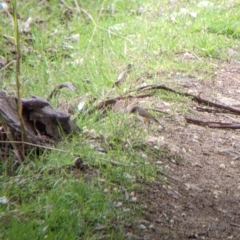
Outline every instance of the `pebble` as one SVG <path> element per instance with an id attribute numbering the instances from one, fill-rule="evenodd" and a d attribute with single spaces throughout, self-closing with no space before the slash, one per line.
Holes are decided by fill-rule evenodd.
<path id="1" fill-rule="evenodd" d="M 104 193 L 108 193 L 109 192 L 109 188 L 108 190 L 107 188 L 103 190 Z"/>
<path id="2" fill-rule="evenodd" d="M 140 224 L 149 225 L 149 221 L 143 219 L 138 221 Z"/>
<path id="3" fill-rule="evenodd" d="M 116 204 L 115 202 L 115 207 L 118 208 L 122 206 L 124 204 L 121 202 L 117 202 Z"/>
<path id="4" fill-rule="evenodd" d="M 98 224 L 95 228 L 94 231 L 101 231 L 105 229 L 105 226 L 103 225 Z"/>
<path id="5" fill-rule="evenodd" d="M 145 230 L 146 228 L 146 226 L 142 224 L 140 224 L 138 228 L 141 230 Z"/>
<path id="6" fill-rule="evenodd" d="M 125 213 L 130 212 L 130 208 L 123 208 L 122 212 L 123 211 Z"/>
<path id="7" fill-rule="evenodd" d="M 134 197 L 135 196 L 135 192 L 133 190 L 129 195 L 130 197 Z"/>
<path id="8" fill-rule="evenodd" d="M 220 164 L 219 168 L 224 169 L 227 167 L 223 164 Z"/>
<path id="9" fill-rule="evenodd" d="M 130 200 L 130 202 L 134 203 L 137 202 L 137 198 L 136 197 L 132 197 Z"/>
<path id="10" fill-rule="evenodd" d="M 154 230 L 155 230 L 155 227 L 152 223 L 150 226 L 149 224 L 149 229 Z"/>
<path id="11" fill-rule="evenodd" d="M 186 217 L 186 213 L 182 213 L 181 215 L 184 219 Z"/>

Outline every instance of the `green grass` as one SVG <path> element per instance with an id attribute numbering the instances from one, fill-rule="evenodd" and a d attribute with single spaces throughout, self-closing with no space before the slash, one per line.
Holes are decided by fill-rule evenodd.
<path id="1" fill-rule="evenodd" d="M 21 92 L 23 97 L 35 95 L 45 98 L 58 83 L 71 82 L 77 86 L 77 93 L 62 90 L 59 100 L 55 99 L 51 103 L 58 108 L 58 102 L 70 104 L 75 110 L 81 96 L 87 93 L 100 100 L 106 99 L 112 86 L 120 72 L 124 70 L 129 63 L 133 63 L 133 70 L 119 89 L 112 90 L 111 97 L 121 94 L 126 90 L 136 87 L 136 79 L 140 78 L 150 84 L 168 84 L 168 78 L 178 73 L 206 80 L 212 76 L 216 68 L 209 63 L 228 59 L 227 50 L 231 48 L 239 50 L 240 31 L 239 26 L 240 4 L 236 1 L 230 4 L 226 1 L 213 1 L 214 7 L 198 7 L 198 1 L 181 1 L 173 5 L 167 1 L 158 2 L 151 0 L 134 1 L 120 0 L 79 1 L 76 7 L 75 1 L 65 0 L 70 9 L 58 1 L 22 1 L 18 8 L 21 17 L 20 28 L 29 16 L 33 18 L 30 34 L 21 34 L 22 63 L 21 68 Z M 140 187 L 138 179 L 146 181 L 160 180 L 154 162 L 162 159 L 161 149 L 145 144 L 145 138 L 148 134 L 137 120 L 128 114 L 109 111 L 104 118 L 99 118 L 100 112 L 96 111 L 90 115 L 74 113 L 76 122 L 80 129 L 86 129 L 62 141 L 57 148 L 63 150 L 44 154 L 33 161 L 26 161 L 13 176 L 8 176 L 5 164 L 1 162 L 0 197 L 4 196 L 10 201 L 6 204 L 0 202 L 0 239 L 97 239 L 105 235 L 105 239 L 126 239 L 123 225 L 127 221 L 133 221 L 137 218 L 141 218 L 140 200 L 136 203 L 131 203 L 124 198 L 123 186 L 129 193 Z M 10 62 L 14 59 L 12 39 L 13 31 L 10 17 L 0 11 L 0 46 L 0 54 Z M 158 101 L 162 99 L 172 103 L 172 109 L 184 114 L 187 110 L 185 106 L 186 99 L 163 91 L 155 96 Z M 12 65 L 0 71 L 1 87 L 10 92 L 15 91 L 14 79 L 15 69 Z M 68 170 L 68 166 L 72 164 L 76 154 L 80 155 L 85 163 L 91 167 L 87 178 L 83 173 Z M 188 52 L 195 54 L 198 58 L 190 62 L 182 61 L 177 54 Z M 138 4 L 142 5 L 144 10 L 141 16 L 136 14 Z M 149 134 L 162 137 L 151 127 Z M 101 154 L 93 148 L 101 147 L 105 152 Z M 116 202 L 123 202 L 123 207 L 116 208 Z M 198 13 L 196 19 L 189 15 L 194 12 Z M 152 78 L 145 78 L 146 74 L 152 74 Z M 122 208 L 129 208 L 130 212 L 124 212 Z M 188 14 L 183 14 L 183 8 L 187 9 Z M 79 35 L 79 42 L 72 38 Z M 102 231 L 96 229 L 100 226 L 104 227 Z M 83 10 L 78 10 L 78 5 Z M 117 161 L 118 165 L 112 164 Z"/>

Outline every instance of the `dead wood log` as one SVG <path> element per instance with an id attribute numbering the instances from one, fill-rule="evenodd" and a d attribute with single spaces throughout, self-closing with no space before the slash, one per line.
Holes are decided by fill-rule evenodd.
<path id="1" fill-rule="evenodd" d="M 17 111 L 17 99 L 13 97 L 9 97 L 5 92 L 0 90 L 0 116 L 1 128 L 0 156 L 2 160 L 4 158 L 2 152 L 4 148 L 4 156 L 8 157 L 8 151 L 5 149 L 8 148 L 11 152 L 14 148 L 15 153 L 20 156 L 21 160 L 34 148 L 39 144 L 39 150 L 43 145 L 47 146 L 55 144 L 60 139 L 62 135 L 71 133 L 77 130 L 76 126 L 70 119 L 69 115 L 58 110 L 53 109 L 47 101 L 39 98 L 25 99 L 21 99 L 21 112 L 24 123 L 27 138 L 26 143 L 22 142 L 22 134 L 21 127 Z M 25 152 L 21 151 L 23 145 L 25 150 Z"/>

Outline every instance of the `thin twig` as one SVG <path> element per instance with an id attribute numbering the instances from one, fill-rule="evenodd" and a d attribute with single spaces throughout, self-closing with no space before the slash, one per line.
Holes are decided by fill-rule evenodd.
<path id="1" fill-rule="evenodd" d="M 240 228 L 240 225 L 232 222 L 233 223 L 229 223 L 231 224 L 229 225 Z"/>
<path id="2" fill-rule="evenodd" d="M 240 124 L 228 123 L 219 122 L 207 121 L 202 121 L 200 120 L 187 117 L 185 117 L 185 118 L 188 123 L 192 123 L 193 124 L 207 127 L 212 128 L 220 128 L 227 129 L 225 128 L 234 129 L 240 129 Z"/>
<path id="3" fill-rule="evenodd" d="M 9 67 L 10 65 L 16 62 L 16 60 L 14 60 L 10 62 L 0 69 L 0 71 L 2 71 Z"/>
<path id="4" fill-rule="evenodd" d="M 236 119 L 226 115 L 224 115 L 225 117 L 237 123 L 240 123 L 240 120 L 238 119 Z"/>
<path id="5" fill-rule="evenodd" d="M 76 87 L 74 86 L 75 85 L 69 82 L 65 82 L 67 83 L 63 83 L 56 86 L 51 92 L 47 98 L 47 101 L 49 101 L 55 96 L 56 96 L 59 91 L 63 88 L 67 88 L 72 91 L 76 91 Z"/>
<path id="6" fill-rule="evenodd" d="M 47 150 L 51 150 L 61 152 L 68 153 L 68 151 L 64 150 L 51 147 L 37 144 L 32 143 L 28 142 L 16 141 L 12 140 L 14 141 L 0 141 L 0 143 L 4 143 L 17 144 L 23 144 L 35 147 L 42 148 Z M 77 153 L 70 153 L 73 154 L 74 156 L 76 155 L 80 155 Z"/>
<path id="7" fill-rule="evenodd" d="M 129 165 L 123 164 L 112 160 L 108 161 L 109 160 L 101 159 L 104 161 L 112 164 L 113 165 L 117 166 L 128 167 L 129 169 Z"/>

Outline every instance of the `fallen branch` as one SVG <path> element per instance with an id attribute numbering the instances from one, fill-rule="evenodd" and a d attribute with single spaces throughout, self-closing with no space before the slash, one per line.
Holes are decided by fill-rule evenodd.
<path id="1" fill-rule="evenodd" d="M 227 110 L 228 111 L 235 114 L 240 115 L 240 110 L 235 108 L 217 103 L 215 103 L 209 100 L 204 99 L 199 96 L 196 96 L 192 94 L 187 93 L 183 93 L 170 88 L 165 86 L 166 85 L 147 85 L 149 86 L 140 87 L 135 91 L 138 91 L 139 92 L 148 90 L 147 91 L 151 90 L 160 89 L 164 90 L 169 91 L 182 96 L 191 97 L 191 99 L 199 103 L 204 104 L 208 106 L 214 107 Z"/>
<path id="2" fill-rule="evenodd" d="M 114 98 L 109 99 L 99 102 L 99 101 L 95 103 L 91 109 L 89 109 L 88 114 L 92 113 L 95 110 L 104 110 L 103 115 L 106 111 L 106 109 L 116 104 L 118 100 L 123 100 L 135 98 L 141 98 L 148 97 L 153 95 L 153 93 L 142 94 L 142 92 L 144 92 L 154 90 L 163 90 L 171 92 L 182 96 L 189 97 L 194 101 L 201 104 L 204 104 L 213 108 L 209 108 L 197 107 L 197 110 L 200 111 L 214 112 L 229 113 L 233 114 L 240 115 L 240 110 L 235 108 L 217 103 L 204 99 L 199 96 L 196 96 L 192 94 L 180 92 L 170 88 L 164 85 L 148 85 L 146 86 L 140 87 L 134 90 L 129 91 L 126 95 L 122 96 L 118 96 Z M 240 122 L 239 124 L 216 122 L 206 122 L 199 120 L 186 117 L 185 118 L 188 123 L 190 123 L 211 128 L 217 128 L 240 129 Z"/>
<path id="3" fill-rule="evenodd" d="M 193 124 L 202 126 L 212 128 L 225 128 L 236 129 L 240 129 L 240 124 L 227 123 L 217 122 L 207 121 L 203 121 L 195 119 L 189 118 L 190 117 L 185 117 L 185 118 L 188 123 L 192 123 Z"/>

